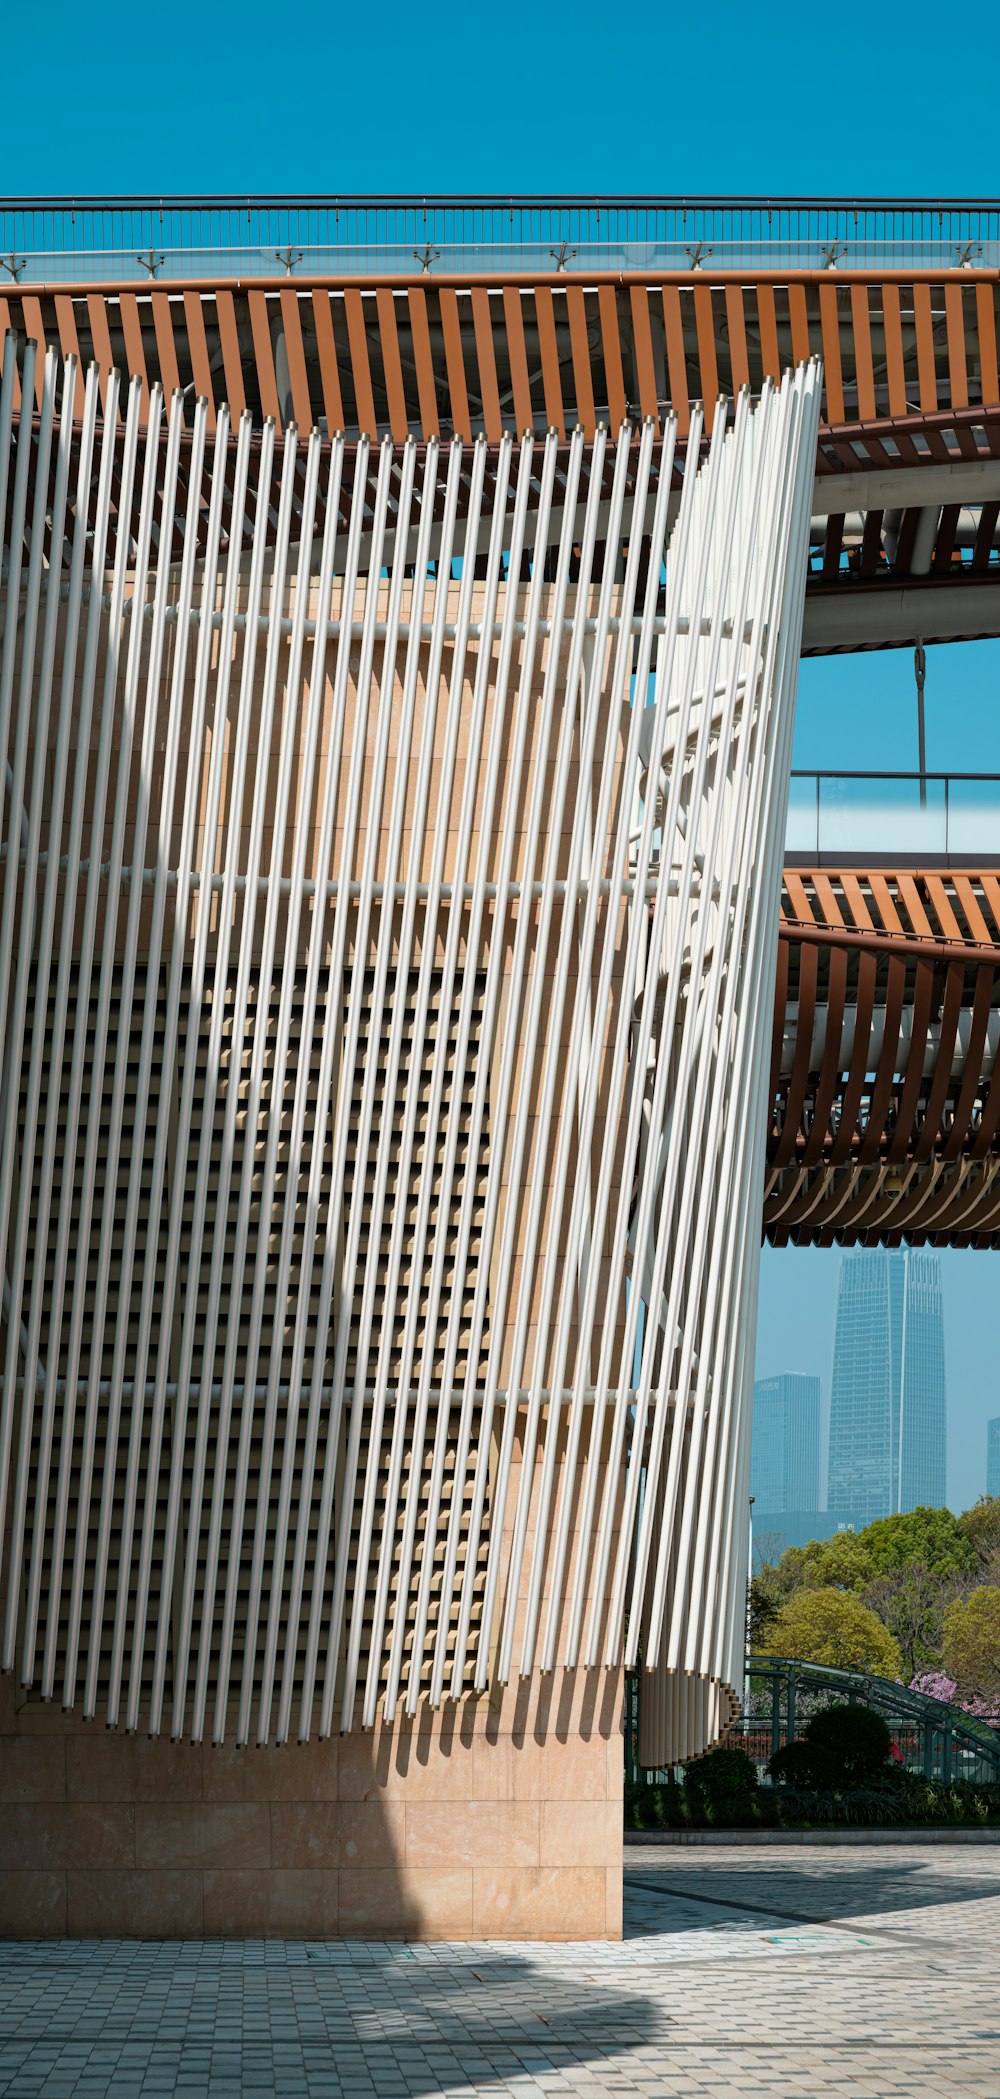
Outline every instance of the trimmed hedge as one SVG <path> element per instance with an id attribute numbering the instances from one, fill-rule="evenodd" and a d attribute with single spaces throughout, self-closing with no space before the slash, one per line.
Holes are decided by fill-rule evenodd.
<path id="1" fill-rule="evenodd" d="M 708 1800 L 704 1788 L 689 1784 L 698 1766 L 692 1765 L 684 1783 L 660 1784 L 625 1782 L 625 1827 L 630 1829 L 861 1827 L 887 1826 L 984 1826 L 1000 1824 L 1000 1784 L 929 1781 L 913 1773 L 894 1774 L 889 1785 L 807 1789 L 784 1784 L 775 1788 L 759 1787 L 725 1800 Z"/>

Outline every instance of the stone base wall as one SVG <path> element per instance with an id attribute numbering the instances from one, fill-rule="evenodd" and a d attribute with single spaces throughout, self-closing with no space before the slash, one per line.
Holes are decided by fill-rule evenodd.
<path id="1" fill-rule="evenodd" d="M 0 1935 L 27 1937 L 344 1937 L 613 1939 L 621 1936 L 623 1826 L 620 1674 L 580 1673 L 549 1678 L 370 1732 L 276 1749 L 217 1747 L 128 1736 L 39 1705 L 15 1706 L 12 1678 L 0 1679 Z"/>

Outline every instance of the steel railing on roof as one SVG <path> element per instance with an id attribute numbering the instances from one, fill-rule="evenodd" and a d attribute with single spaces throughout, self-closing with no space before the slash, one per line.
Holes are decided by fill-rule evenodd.
<path id="1" fill-rule="evenodd" d="M 299 274 L 551 272 L 660 271 L 751 266 L 759 269 L 995 267 L 1000 261 L 1000 200 L 614 196 L 330 196 L 0 197 L 0 278 L 22 282 Z"/>

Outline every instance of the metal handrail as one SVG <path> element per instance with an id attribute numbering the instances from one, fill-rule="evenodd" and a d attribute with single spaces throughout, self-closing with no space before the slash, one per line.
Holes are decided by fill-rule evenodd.
<path id="1" fill-rule="evenodd" d="M 750 194 L 741 196 L 723 193 L 687 194 L 651 192 L 431 192 L 186 192 L 69 193 L 0 195 L 0 210 L 87 210 L 231 208 L 248 209 L 377 209 L 381 211 L 425 209 L 471 210 L 616 210 L 814 213 L 955 214 L 1000 213 L 1000 199 L 970 198 Z"/>
<path id="2" fill-rule="evenodd" d="M 814 268 L 863 266 L 878 257 L 921 268 L 989 267 L 1000 257 L 1000 200 L 679 196 L 648 194 L 292 195 L 199 194 L 0 197 L 0 278 L 38 282 L 32 258 L 45 257 L 52 277 L 102 262 L 104 274 L 171 274 L 179 259 L 217 272 L 223 254 L 249 274 L 319 267 L 355 251 L 358 269 L 384 267 L 391 254 L 405 271 L 427 270 L 456 256 L 478 268 L 529 251 L 532 268 L 577 272 L 601 266 L 704 268 L 712 256 L 769 267 Z"/>
<path id="3" fill-rule="evenodd" d="M 1000 783 L 1000 772 L 946 771 L 925 770 L 921 772 L 914 770 L 823 768 L 792 768 L 791 778 L 867 780 L 894 780 L 905 781 L 958 780 L 988 783 Z"/>

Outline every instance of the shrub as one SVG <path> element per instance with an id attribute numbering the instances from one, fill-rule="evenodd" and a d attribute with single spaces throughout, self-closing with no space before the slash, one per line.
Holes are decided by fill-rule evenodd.
<path id="1" fill-rule="evenodd" d="M 799 1739 L 780 1747 L 770 1758 L 768 1768 L 769 1778 L 780 1784 L 806 1790 L 835 1786 L 841 1774 L 838 1759 L 829 1750 L 809 1741 Z"/>
<path id="2" fill-rule="evenodd" d="M 686 1768 L 684 1785 L 688 1807 L 708 1821 L 726 1822 L 734 1815 L 746 1817 L 752 1811 L 758 1785 L 757 1770 L 753 1760 L 742 1749 L 720 1747 Z"/>
<path id="3" fill-rule="evenodd" d="M 864 1783 L 877 1776 L 883 1776 L 891 1753 L 891 1736 L 889 1728 L 881 1715 L 858 1701 L 827 1706 L 813 1714 L 804 1728 L 809 1748 L 824 1751 L 834 1759 L 837 1767 L 837 1777 L 841 1782 Z"/>
<path id="4" fill-rule="evenodd" d="M 1000 1784 L 958 1780 L 929 1780 L 909 1771 L 904 1776 L 900 1789 L 904 1821 L 916 1823 L 994 1823 L 1000 1820 Z"/>
<path id="5" fill-rule="evenodd" d="M 683 1788 L 676 1784 L 659 1784 L 641 1780 L 625 1782 L 625 1828 L 644 1829 L 675 1828 L 684 1826 L 687 1821 Z"/>
<path id="6" fill-rule="evenodd" d="M 888 1774 L 883 1785 L 803 1785 L 786 1781 L 772 1789 L 750 1790 L 728 1808 L 722 1803 L 710 1818 L 715 1827 L 763 1827 L 916 1825 L 1000 1825 L 1000 1784 L 927 1780 L 914 1773 Z M 692 1765 L 687 1786 L 627 1781 L 625 1789 L 625 1827 L 639 1830 L 704 1826 L 709 1817 L 689 1789 Z M 809 1743 L 795 1743 L 788 1748 L 810 1750 Z"/>

